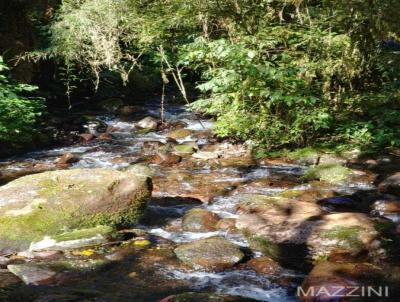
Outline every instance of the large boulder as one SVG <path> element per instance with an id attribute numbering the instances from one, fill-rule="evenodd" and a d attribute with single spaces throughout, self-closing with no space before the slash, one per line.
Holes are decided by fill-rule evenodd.
<path id="1" fill-rule="evenodd" d="M 151 194 L 151 179 L 145 176 L 130 172 L 122 172 L 110 169 L 73 169 L 69 170 L 53 171 L 22 177 L 0 188 L 0 254 L 26 249 L 32 242 L 41 240 L 45 236 L 53 236 L 70 231 L 102 225 L 107 226 L 116 226 L 136 223 L 140 217 L 148 199 Z"/>
<path id="2" fill-rule="evenodd" d="M 219 237 L 213 237 L 195 241 L 190 243 L 183 244 L 175 249 L 175 253 L 180 260 L 186 264 L 195 268 L 202 268 L 208 270 L 222 270 L 231 267 L 243 259 L 244 255 L 238 246 L 223 238 Z"/>

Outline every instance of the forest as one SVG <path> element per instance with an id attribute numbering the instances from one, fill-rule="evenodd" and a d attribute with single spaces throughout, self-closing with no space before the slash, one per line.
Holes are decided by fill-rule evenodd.
<path id="1" fill-rule="evenodd" d="M 178 91 L 180 85 L 189 85 L 195 98 L 186 95 L 192 110 L 217 117 L 215 132 L 219 137 L 228 137 L 241 141 L 250 141 L 258 152 L 264 153 L 285 148 L 291 149 L 316 145 L 329 148 L 344 148 L 356 145 L 369 150 L 400 146 L 398 127 L 400 121 L 398 100 L 399 44 L 395 42 L 399 34 L 398 1 L 303 1 L 299 0 L 219 1 L 164 1 L 134 0 L 115 1 L 107 0 L 75 1 L 54 2 L 49 13 L 38 1 L 17 1 L 24 11 L 24 18 L 28 18 L 39 42 L 19 55 L 18 61 L 51 62 L 56 85 L 44 85 L 42 93 L 32 92 L 35 88 L 13 81 L 4 61 L 1 66 L 2 108 L 7 114 L 0 117 L 1 141 L 8 143 L 20 143 L 36 129 L 35 123 L 42 122 L 54 104 L 46 104 L 43 95 L 56 94 L 60 99 L 67 97 L 71 102 L 100 93 L 104 81 L 127 87 L 128 93 L 134 93 L 129 83 L 135 76 L 140 79 L 147 78 L 161 92 L 163 84 Z M 9 67 L 17 61 L 5 47 Z M 174 75 L 179 76 L 182 82 L 175 83 Z M 10 11 L 14 4 L 5 4 Z"/>

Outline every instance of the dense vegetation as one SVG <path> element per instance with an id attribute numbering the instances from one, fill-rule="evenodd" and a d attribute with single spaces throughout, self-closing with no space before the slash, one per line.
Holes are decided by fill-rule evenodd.
<path id="1" fill-rule="evenodd" d="M 187 1 L 181 0 L 64 0 L 51 26 L 45 29 L 47 48 L 32 53 L 31 56 L 55 60 L 65 77 L 67 92 L 79 84 L 79 75 L 91 73 L 95 87 L 101 83 L 103 70 L 118 72 L 125 83 L 133 79 L 131 75 L 150 70 L 158 72 L 164 79 L 164 83 L 177 84 L 184 94 L 181 80 L 196 78 L 200 97 L 190 105 L 195 110 L 217 116 L 216 133 L 223 137 L 232 137 L 242 141 L 249 141 L 260 150 L 271 150 L 283 148 L 295 148 L 310 145 L 344 146 L 348 145 L 380 149 L 389 146 L 400 146 L 400 132 L 399 89 L 400 55 L 395 41 L 400 35 L 399 1 L 393 0 L 382 1 L 376 0 L 202 0 Z"/>
<path id="2" fill-rule="evenodd" d="M 2 57 L 0 57 L 0 140 L 0 146 L 5 144 L 6 142 L 11 144 L 30 143 L 32 142 L 32 136 L 35 132 L 35 126 L 44 109 L 44 100 L 36 97 L 30 97 L 33 91 L 37 89 L 37 87 L 25 84 L 17 83 L 11 80 L 8 74 L 8 68 L 4 63 Z"/>

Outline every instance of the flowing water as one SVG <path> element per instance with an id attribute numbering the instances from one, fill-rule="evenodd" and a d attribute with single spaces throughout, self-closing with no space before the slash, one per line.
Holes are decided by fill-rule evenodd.
<path id="1" fill-rule="evenodd" d="M 181 218 L 187 210 L 196 207 L 204 208 L 217 214 L 222 218 L 237 218 L 236 210 L 241 194 L 254 193 L 268 195 L 272 195 L 288 189 L 305 190 L 309 187 L 293 180 L 285 185 L 264 186 L 262 182 L 272 178 L 295 180 L 304 173 L 304 167 L 293 165 L 252 165 L 245 167 L 235 164 L 220 166 L 211 165 L 206 163 L 195 168 L 184 164 L 168 167 L 152 164 L 155 174 L 154 181 L 157 188 L 154 198 L 161 199 L 168 197 L 174 192 L 182 193 L 184 198 L 197 190 L 201 193 L 211 184 L 224 189 L 224 193 L 214 195 L 205 203 L 170 203 L 151 202 L 148 207 L 147 219 L 138 227 L 145 231 L 152 240 L 152 249 L 134 249 L 122 247 L 112 247 L 104 253 L 121 252 L 129 255 L 99 271 L 87 273 L 82 277 L 69 277 L 67 282 L 59 282 L 58 285 L 35 287 L 24 286 L 20 283 L 15 286 L 14 291 L 21 294 L 22 299 L 44 294 L 51 298 L 36 301 L 56 301 L 50 297 L 61 297 L 58 301 L 156 301 L 171 294 L 187 291 L 206 291 L 223 293 L 251 298 L 260 301 L 296 301 L 294 289 L 303 274 L 288 270 L 283 271 L 278 278 L 259 274 L 241 265 L 230 270 L 214 273 L 182 267 L 171 253 L 173 247 L 182 243 L 218 235 L 226 238 L 241 247 L 249 257 L 259 257 L 259 254 L 250 252 L 246 239 L 241 235 L 234 232 L 222 231 L 199 233 L 185 232 L 179 227 Z M 53 164 L 57 158 L 68 152 L 78 155 L 81 159 L 70 168 L 91 168 L 104 167 L 116 169 L 123 169 L 134 163 L 142 161 L 145 152 L 146 142 L 167 142 L 166 132 L 161 131 L 139 134 L 134 129 L 133 121 L 124 119 L 114 115 L 100 115 L 99 119 L 114 129 L 112 141 L 94 141 L 89 143 L 32 152 L 20 157 L 11 158 L 0 163 L 1 171 L 9 173 L 23 171 L 28 166 L 40 164 Z M 213 127 L 212 121 L 206 120 L 199 121 L 182 106 L 169 106 L 165 116 L 168 121 L 182 121 L 187 124 L 186 128 L 199 132 L 203 132 Z M 206 136 L 199 138 L 194 135 L 180 139 L 179 143 L 192 141 L 203 147 L 215 143 Z M 354 184 L 340 187 L 345 192 L 371 188 L 366 183 Z M 184 177 L 165 189 L 163 180 L 181 174 L 188 177 Z M 159 115 L 157 106 L 148 105 L 148 114 Z M 164 256 L 154 256 L 155 250 L 167 246 Z M 84 297 L 88 300 L 67 300 L 68 296 L 75 297 Z M 235 184 L 236 190 L 230 188 L 230 184 Z M 283 284 L 282 279 L 291 281 Z"/>

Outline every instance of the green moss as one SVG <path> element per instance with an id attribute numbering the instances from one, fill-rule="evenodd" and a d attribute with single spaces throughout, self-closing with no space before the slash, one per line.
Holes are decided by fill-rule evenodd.
<path id="1" fill-rule="evenodd" d="M 311 147 L 307 147 L 307 148 L 298 149 L 286 153 L 285 156 L 286 157 L 292 160 L 302 159 L 303 158 L 307 158 L 318 157 L 320 154 L 321 153 L 317 150 Z"/>
<path id="2" fill-rule="evenodd" d="M 305 193 L 304 192 L 303 190 L 287 190 L 283 192 L 278 195 L 279 196 L 285 198 L 295 198 L 300 196 Z"/>
<path id="3" fill-rule="evenodd" d="M 84 229 L 74 230 L 70 232 L 66 232 L 59 235 L 54 236 L 53 239 L 59 242 L 62 241 L 76 240 L 86 238 L 91 238 L 97 236 L 98 234 L 102 235 L 106 237 L 112 235 L 113 231 L 114 233 L 114 228 L 113 228 L 109 226 L 98 225 L 98 226 L 91 228 Z"/>
<path id="4" fill-rule="evenodd" d="M 0 235 L 0 240 L 18 240 L 16 241 L 26 240 L 30 241 L 42 239 L 44 235 L 53 235 L 61 231 L 63 226 L 74 217 L 69 213 L 56 211 L 43 206 L 41 208 L 37 208 L 27 215 L 13 216 L 6 216 L 0 217 L 0 226 L 1 230 Z"/>
<path id="5" fill-rule="evenodd" d="M 264 237 L 258 236 L 253 234 L 247 230 L 243 230 L 243 235 L 245 236 L 249 243 L 250 248 L 253 250 L 258 251 L 262 253 L 267 256 L 268 256 L 277 261 L 279 261 L 281 257 L 281 251 L 279 246 L 271 241 Z"/>
<path id="6" fill-rule="evenodd" d="M 146 205 L 146 201 L 144 199 L 142 203 L 137 203 L 128 208 L 118 212 L 114 213 L 102 213 L 96 214 L 89 218 L 87 222 L 88 226 L 99 225 L 109 225 L 115 227 L 119 227 L 130 226 L 137 223 L 141 219 Z M 86 225 L 85 221 L 82 221 L 82 224 Z"/>
<path id="7" fill-rule="evenodd" d="M 321 235 L 323 238 L 330 239 L 334 239 L 340 241 L 345 247 L 354 248 L 358 248 L 363 247 L 363 244 L 360 239 L 360 232 L 363 231 L 363 228 L 358 226 L 353 226 L 355 227 L 336 227 L 331 230 L 323 232 Z"/>
<path id="8" fill-rule="evenodd" d="M 143 128 L 145 129 L 140 129 L 136 131 L 138 133 L 136 134 L 143 135 L 147 134 L 153 131 L 155 130 L 149 129 Z"/>
<path id="9" fill-rule="evenodd" d="M 336 183 L 348 180 L 352 176 L 352 171 L 348 168 L 335 164 L 327 164 L 325 165 L 320 165 L 309 169 L 302 178 L 305 180 L 318 180 L 330 183 Z"/>
<path id="10" fill-rule="evenodd" d="M 174 147 L 175 151 L 179 153 L 186 153 L 191 154 L 195 152 L 195 151 L 194 147 L 189 145 L 184 145 L 185 144 L 181 145 L 178 145 Z"/>

